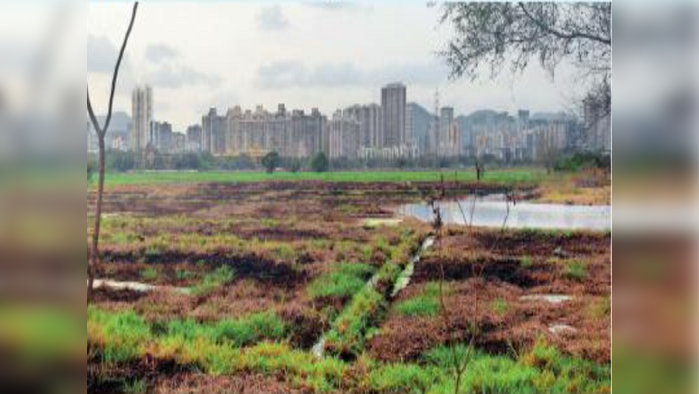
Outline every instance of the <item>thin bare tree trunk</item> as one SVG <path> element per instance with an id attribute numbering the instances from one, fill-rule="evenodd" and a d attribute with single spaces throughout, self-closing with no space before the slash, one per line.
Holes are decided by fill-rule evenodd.
<path id="1" fill-rule="evenodd" d="M 88 300 L 91 300 L 93 291 L 95 274 L 96 269 L 100 262 L 99 243 L 101 224 L 101 217 L 103 202 L 103 198 L 105 174 L 105 139 L 103 133 L 98 139 L 99 158 L 98 165 L 98 180 L 97 199 L 95 207 L 94 225 L 91 250 L 90 263 L 88 267 Z"/>
<path id="2" fill-rule="evenodd" d="M 88 266 L 87 303 L 91 302 L 93 293 L 95 274 L 100 262 L 99 243 L 103 202 L 104 185 L 105 175 L 105 137 L 111 120 L 112 114 L 113 102 L 119 70 L 121 65 L 126 47 L 134 24 L 138 6 L 138 2 L 135 2 L 133 8 L 130 22 L 123 41 L 119 54 L 112 79 L 108 110 L 104 126 L 100 126 L 92 106 L 89 93 L 89 87 L 87 93 L 87 108 L 89 116 L 98 138 L 98 185 L 95 208 L 94 225 L 90 255 Z"/>

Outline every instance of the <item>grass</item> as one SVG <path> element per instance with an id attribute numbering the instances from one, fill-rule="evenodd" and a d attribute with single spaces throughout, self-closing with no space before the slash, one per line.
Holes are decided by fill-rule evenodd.
<path id="1" fill-rule="evenodd" d="M 284 335 L 274 315 L 252 315 L 233 321 L 207 325 L 190 321 L 172 321 L 163 329 L 153 328 L 132 312 L 107 312 L 88 307 L 88 337 L 106 362 L 107 349 L 121 356 L 117 361 L 124 362 L 148 356 L 160 360 L 170 360 L 182 366 L 192 366 L 209 375 L 233 375 L 243 372 L 251 372 L 271 376 L 282 376 L 295 387 L 303 388 L 316 393 L 345 392 L 370 392 L 380 394 L 409 393 L 422 393 L 445 394 L 454 392 L 453 355 L 451 348 L 440 346 L 425 353 L 420 363 L 379 363 L 362 354 L 352 364 L 329 356 L 317 360 L 308 352 L 292 349 L 288 344 L 268 341 L 281 341 Z M 563 355 L 553 347 L 543 342 L 538 342 L 534 347 L 524 352 L 517 358 L 501 355 L 491 355 L 459 345 L 453 349 L 461 360 L 469 353 L 467 368 L 463 376 L 460 393 L 506 393 L 519 394 L 542 393 L 593 393 L 608 392 L 610 387 L 610 373 L 608 365 L 602 365 Z M 227 329 L 231 323 L 245 328 L 244 332 L 263 333 L 257 336 L 234 335 L 239 340 L 232 340 Z M 133 393 L 147 387 L 146 382 L 133 381 L 129 384 Z"/>
<path id="2" fill-rule="evenodd" d="M 454 180 L 453 171 L 348 171 L 317 173 L 313 172 L 276 172 L 269 174 L 265 172 L 247 171 L 232 171 L 184 172 L 146 172 L 112 173 L 106 174 L 106 186 L 142 184 L 197 183 L 219 182 L 226 183 L 244 183 L 268 181 L 305 181 L 309 180 L 333 182 L 360 182 L 364 183 L 377 182 L 439 182 L 442 175 L 447 173 L 449 182 Z M 493 169 L 486 172 L 483 181 L 492 183 L 512 185 L 526 183 L 536 183 L 549 177 L 543 169 L 533 168 L 512 168 L 510 169 Z M 476 181 L 475 171 L 471 170 L 457 171 L 457 180 L 467 182 Z"/>
<path id="3" fill-rule="evenodd" d="M 196 275 L 194 272 L 187 270 L 182 269 L 178 269 L 176 272 L 176 276 L 177 280 L 182 281 L 193 279 Z"/>
<path id="4" fill-rule="evenodd" d="M 366 335 L 380 318 L 386 306 L 386 302 L 383 295 L 372 288 L 366 287 L 354 296 L 349 306 L 345 308 L 333 324 L 331 329 L 326 336 L 325 348 L 330 354 L 346 356 L 348 355 L 355 356 L 359 355 L 365 348 Z"/>
<path id="5" fill-rule="evenodd" d="M 205 296 L 210 294 L 219 288 L 228 284 L 235 278 L 235 271 L 228 266 L 225 265 L 218 268 L 214 271 L 205 275 L 203 279 L 192 289 L 192 294 L 199 296 Z"/>
<path id="6" fill-rule="evenodd" d="M 168 323 L 166 330 L 168 338 L 179 338 L 186 341 L 195 341 L 201 338 L 206 338 L 215 344 L 228 344 L 239 347 L 252 345 L 263 340 L 283 340 L 287 331 L 286 324 L 275 314 L 270 312 L 264 312 L 244 316 L 238 319 L 224 319 L 213 325 L 203 325 L 191 319 L 183 320 L 173 320 Z"/>
<path id="7" fill-rule="evenodd" d="M 148 267 L 143 269 L 140 273 L 141 279 L 147 282 L 153 282 L 157 280 L 159 276 L 159 274 L 158 270 L 154 267 Z"/>
<path id="8" fill-rule="evenodd" d="M 336 265 L 331 272 L 321 276 L 312 282 L 307 289 L 309 296 L 313 299 L 326 298 L 347 299 L 351 297 L 356 293 L 364 286 L 366 281 L 374 272 L 375 268 L 368 264 L 356 263 L 341 263 Z"/>
<path id="9" fill-rule="evenodd" d="M 608 318 L 611 314 L 611 301 L 610 297 L 603 297 L 591 303 L 586 307 L 586 311 L 589 317 L 596 319 L 603 319 Z"/>
<path id="10" fill-rule="evenodd" d="M 113 314 L 101 311 L 92 307 L 88 307 L 88 336 L 93 343 L 102 344 L 102 351 L 103 361 L 107 364 L 111 364 L 128 361 L 142 353 L 143 345 L 152 339 L 150 327 L 144 320 L 133 311 L 129 311 Z"/>
<path id="11" fill-rule="evenodd" d="M 587 268 L 583 263 L 579 262 L 573 262 L 566 265 L 564 269 L 564 276 L 568 279 L 575 281 L 581 282 L 585 280 L 587 276 Z"/>
<path id="12" fill-rule="evenodd" d="M 504 315 L 508 312 L 509 308 L 507 301 L 501 298 L 498 298 L 498 299 L 492 302 L 491 305 L 491 309 L 495 314 L 500 315 Z"/>
<path id="13" fill-rule="evenodd" d="M 148 389 L 146 381 L 142 379 L 136 379 L 138 380 L 129 381 L 125 382 L 123 388 L 124 393 L 129 394 L 143 394 L 147 393 Z"/>
<path id="14" fill-rule="evenodd" d="M 404 316 L 429 317 L 435 316 L 440 312 L 439 293 L 439 283 L 431 282 L 426 285 L 421 294 L 415 297 L 400 302 L 393 308 L 396 312 Z"/>
<path id="15" fill-rule="evenodd" d="M 530 256 L 522 256 L 520 259 L 520 266 L 524 268 L 528 268 L 532 266 L 532 260 Z"/>

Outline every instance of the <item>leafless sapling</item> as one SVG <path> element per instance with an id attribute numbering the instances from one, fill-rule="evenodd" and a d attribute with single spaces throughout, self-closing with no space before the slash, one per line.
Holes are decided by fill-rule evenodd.
<path id="1" fill-rule="evenodd" d="M 108 108 L 107 114 L 103 125 L 100 124 L 94 112 L 89 93 L 89 85 L 87 89 L 87 111 L 98 140 L 98 180 L 94 218 L 94 225 L 88 265 L 88 275 L 87 298 L 88 304 L 92 299 L 93 289 L 94 285 L 95 273 L 100 261 L 99 244 L 100 230 L 103 201 L 105 174 L 105 137 L 109 127 L 112 115 L 113 103 L 118 76 L 121 65 L 128 41 L 132 31 L 136 16 L 139 2 L 135 2 L 133 6 L 130 22 L 122 43 L 112 77 Z"/>

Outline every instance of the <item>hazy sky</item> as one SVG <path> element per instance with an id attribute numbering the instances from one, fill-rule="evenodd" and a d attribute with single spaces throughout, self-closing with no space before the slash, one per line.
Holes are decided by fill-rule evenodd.
<path id="1" fill-rule="evenodd" d="M 438 25 L 438 10 L 421 3 L 383 4 L 356 3 L 330 6 L 318 3 L 230 2 L 215 1 L 207 3 L 141 3 L 135 27 L 130 41 L 115 103 L 115 109 L 130 112 L 130 92 L 136 83 L 147 83 L 154 87 L 155 119 L 170 121 L 178 131 L 201 120 L 201 115 L 211 106 L 217 106 L 222 113 L 233 104 L 252 109 L 257 103 L 272 109 L 284 102 L 288 109 L 319 107 L 326 114 L 355 103 L 380 102 L 380 86 L 393 81 L 403 81 L 407 86 L 408 101 L 415 101 L 429 109 L 433 108 L 435 89 L 439 88 L 442 105 L 452 105 L 459 114 L 485 108 L 512 111 L 524 107 L 536 111 L 555 111 L 570 108 L 577 80 L 569 67 L 559 68 L 554 80 L 534 62 L 528 71 L 516 77 L 507 71 L 495 80 L 484 78 L 475 82 L 466 80 L 448 81 L 448 71 L 436 52 L 444 47 L 450 34 L 450 27 Z M 88 10 L 87 64 L 91 95 L 97 108 L 105 108 L 110 74 L 128 21 L 131 5 L 127 3 L 89 3 Z"/>

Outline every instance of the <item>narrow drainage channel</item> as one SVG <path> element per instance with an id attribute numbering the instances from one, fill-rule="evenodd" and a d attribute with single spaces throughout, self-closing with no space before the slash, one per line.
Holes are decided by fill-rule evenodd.
<path id="1" fill-rule="evenodd" d="M 392 291 L 390 295 L 391 299 L 395 298 L 410 282 L 411 279 L 414 272 L 415 265 L 420 261 L 422 254 L 434 245 L 434 237 L 429 235 L 423 242 L 420 248 L 413 256 L 401 273 L 395 283 Z M 324 355 L 324 348 L 326 339 L 324 333 L 311 349 L 311 352 L 315 357 L 321 359 Z M 378 272 L 372 276 L 366 284 L 366 286 L 373 289 L 375 287 L 378 280 Z"/>

